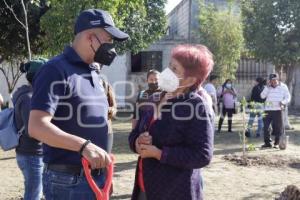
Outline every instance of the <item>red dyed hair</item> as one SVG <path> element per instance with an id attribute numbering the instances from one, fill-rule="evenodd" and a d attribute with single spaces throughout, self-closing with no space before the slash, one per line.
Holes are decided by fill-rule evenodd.
<path id="1" fill-rule="evenodd" d="M 212 54 L 206 46 L 202 45 L 190 45 L 187 44 L 183 45 L 179 45 L 175 47 L 172 51 L 172 53 L 171 57 L 175 59 L 182 65 L 185 70 L 185 76 L 196 77 L 197 79 L 196 86 L 200 86 L 206 79 L 212 70 L 214 65 L 213 56 Z"/>

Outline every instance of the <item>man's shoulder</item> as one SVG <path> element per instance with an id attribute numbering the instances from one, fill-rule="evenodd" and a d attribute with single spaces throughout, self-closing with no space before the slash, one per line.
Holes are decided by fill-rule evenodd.
<path id="1" fill-rule="evenodd" d="M 57 75 L 62 76 L 64 75 L 67 68 L 67 62 L 65 58 L 62 54 L 59 55 L 51 59 L 46 63 L 45 63 L 43 67 L 38 71 L 37 76 L 49 77 L 49 78 Z"/>
<path id="2" fill-rule="evenodd" d="M 208 84 L 205 84 L 204 89 L 207 91 L 213 91 L 211 90 L 215 91 L 216 89 L 214 85 L 210 83 L 206 83 Z"/>
<path id="3" fill-rule="evenodd" d="M 46 67 L 56 68 L 56 70 L 60 70 L 59 71 L 64 69 L 66 67 L 65 63 L 66 65 L 67 61 L 64 55 L 63 54 L 59 54 L 61 55 L 56 56 L 51 59 L 45 64 L 43 68 Z"/>
<path id="4" fill-rule="evenodd" d="M 285 83 L 281 82 L 280 81 L 280 85 L 282 89 L 287 90 L 288 90 L 288 87 Z"/>
<path id="5" fill-rule="evenodd" d="M 257 85 L 253 87 L 253 91 L 257 91 L 258 92 L 263 90 L 265 88 L 258 85 Z"/>

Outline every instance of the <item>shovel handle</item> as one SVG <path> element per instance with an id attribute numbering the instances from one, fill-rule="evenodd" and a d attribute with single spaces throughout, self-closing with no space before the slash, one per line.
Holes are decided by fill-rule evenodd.
<path id="1" fill-rule="evenodd" d="M 112 183 L 113 176 L 114 170 L 114 156 L 111 154 L 110 156 L 112 161 L 107 167 L 107 175 L 104 187 L 103 189 L 100 189 L 93 179 L 91 173 L 91 169 L 88 160 L 83 157 L 81 161 L 82 161 L 82 163 L 85 175 L 89 185 L 96 196 L 96 199 L 99 200 L 109 200 L 110 190 Z"/>

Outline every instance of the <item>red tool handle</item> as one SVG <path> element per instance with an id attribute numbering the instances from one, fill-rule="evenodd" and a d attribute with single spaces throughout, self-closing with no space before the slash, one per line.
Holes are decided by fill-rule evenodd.
<path id="1" fill-rule="evenodd" d="M 85 175 L 89 185 L 95 194 L 97 200 L 109 200 L 110 193 L 110 189 L 112 185 L 112 182 L 114 170 L 114 156 L 111 154 L 110 156 L 112 161 L 111 163 L 107 168 L 107 175 L 105 184 L 103 189 L 100 189 L 97 185 L 93 179 L 91 175 L 91 168 L 90 168 L 88 160 L 87 160 L 84 158 L 82 158 L 82 163 L 84 170 Z"/>

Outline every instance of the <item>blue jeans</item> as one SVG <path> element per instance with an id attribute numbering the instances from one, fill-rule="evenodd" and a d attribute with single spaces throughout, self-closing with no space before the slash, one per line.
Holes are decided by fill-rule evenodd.
<path id="1" fill-rule="evenodd" d="M 46 200 L 92 200 L 96 198 L 94 194 L 87 181 L 83 172 L 79 175 L 76 175 L 48 170 L 46 166 L 43 175 L 43 187 L 44 195 Z M 103 189 L 105 181 L 105 176 L 103 174 L 96 176 L 92 176 L 98 186 Z"/>
<path id="2" fill-rule="evenodd" d="M 264 125 L 263 120 L 263 118 L 262 113 L 255 113 L 251 112 L 249 116 L 248 126 L 248 130 L 252 135 L 252 129 L 255 118 L 257 116 L 258 123 L 258 127 L 256 131 L 256 135 L 258 136 L 258 135 L 262 134 Z"/>
<path id="3" fill-rule="evenodd" d="M 24 185 L 25 189 L 24 196 L 24 200 L 40 200 L 42 196 L 42 179 L 43 165 L 42 156 L 30 155 L 25 155 L 17 153 L 16 158 L 18 166 L 22 172 L 22 173 L 24 177 Z"/>

